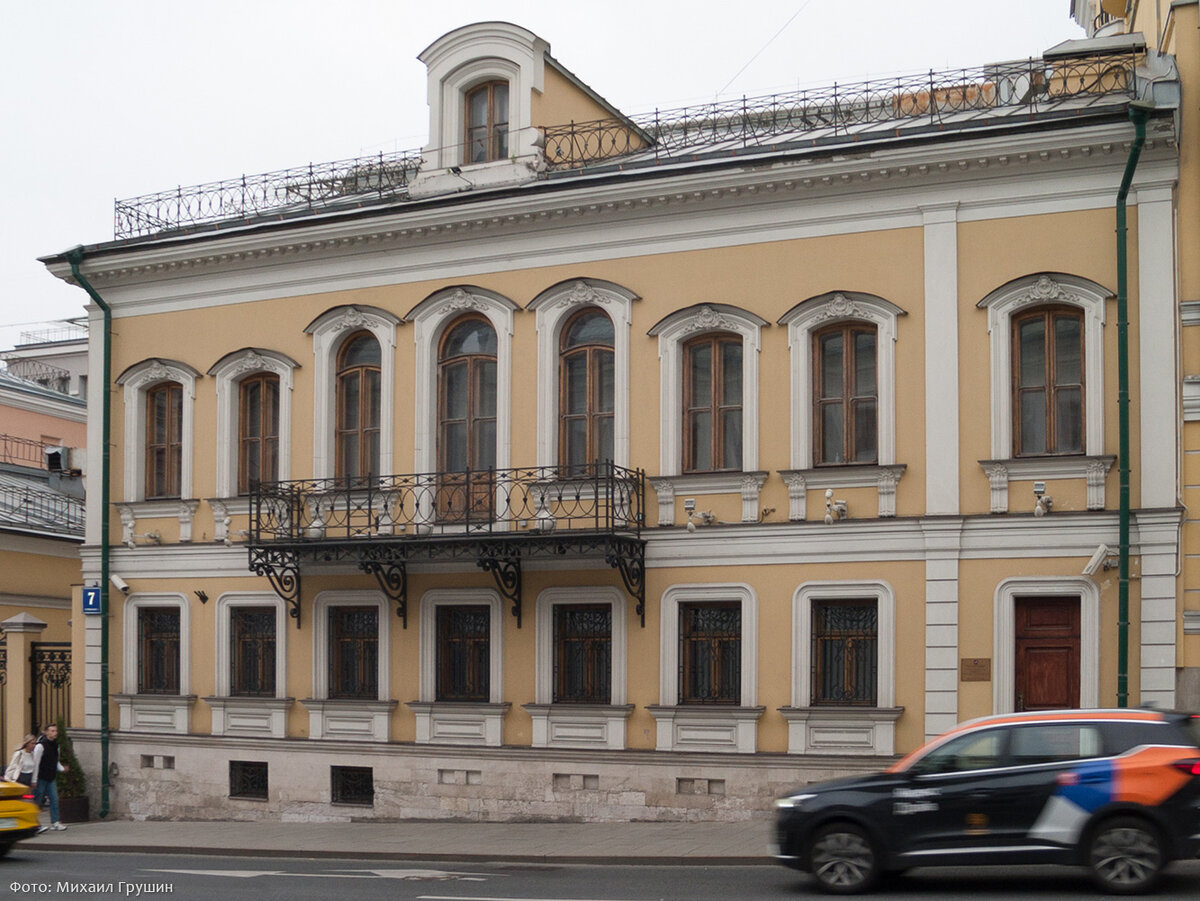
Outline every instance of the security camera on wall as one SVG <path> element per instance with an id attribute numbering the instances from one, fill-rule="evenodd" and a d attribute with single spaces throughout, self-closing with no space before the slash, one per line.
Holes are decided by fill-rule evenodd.
<path id="1" fill-rule="evenodd" d="M 110 577 L 111 584 L 124 594 L 129 594 L 130 591 L 130 587 L 127 582 L 118 575 L 112 574 Z"/>
<path id="2" fill-rule="evenodd" d="M 1108 546 L 1102 543 L 1096 549 L 1083 569 L 1083 575 L 1093 576 L 1104 568 L 1110 552 Z"/>

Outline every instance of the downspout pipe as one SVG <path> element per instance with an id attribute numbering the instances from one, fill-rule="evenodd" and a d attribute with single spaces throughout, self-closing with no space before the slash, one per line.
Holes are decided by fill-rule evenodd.
<path id="1" fill-rule="evenodd" d="M 1146 137 L 1146 122 L 1155 105 L 1142 101 L 1132 101 L 1129 106 L 1129 115 L 1135 129 L 1135 137 L 1131 146 L 1116 202 L 1118 388 L 1119 468 L 1119 547 L 1117 706 L 1122 708 L 1128 707 L 1130 550 L 1130 402 L 1129 379 L 1127 206 L 1127 197 Z"/>
<path id="2" fill-rule="evenodd" d="M 111 355 L 112 313 L 110 308 L 80 270 L 83 257 L 83 246 L 66 251 L 65 257 L 71 268 L 72 277 L 89 295 L 102 312 L 104 319 L 102 342 L 102 367 L 101 443 L 102 449 L 100 503 L 100 583 L 99 587 L 101 631 L 100 654 L 100 681 L 101 801 L 99 817 L 103 819 L 108 815 L 110 790 L 109 771 L 109 608 L 110 570 L 109 531 L 111 424 Z"/>

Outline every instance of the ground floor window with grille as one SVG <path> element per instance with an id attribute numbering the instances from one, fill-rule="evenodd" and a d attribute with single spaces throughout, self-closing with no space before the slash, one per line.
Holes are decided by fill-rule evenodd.
<path id="1" fill-rule="evenodd" d="M 374 801 L 373 770 L 369 767 L 331 766 L 331 803 L 372 806 Z"/>
<path id="2" fill-rule="evenodd" d="M 180 611 L 178 607 L 139 607 L 138 615 L 138 694 L 153 694 L 178 695 L 180 691 Z"/>
<path id="3" fill-rule="evenodd" d="M 611 704 L 612 610 L 611 604 L 562 604 L 554 606 L 554 703 L 579 704 Z"/>
<path id="4" fill-rule="evenodd" d="M 439 605 L 436 614 L 436 697 L 438 701 L 475 702 L 488 702 L 490 698 L 490 608 L 486 605 Z"/>
<path id="5" fill-rule="evenodd" d="M 338 606 L 329 607 L 329 698 L 378 699 L 378 654 L 379 612 L 376 606 Z"/>
<path id="6" fill-rule="evenodd" d="M 878 678 L 878 610 L 876 599 L 814 601 L 812 605 L 812 653 L 812 705 L 876 706 Z"/>
<path id="7" fill-rule="evenodd" d="M 268 800 L 268 764 L 264 762 L 231 760 L 229 764 L 229 798 L 256 800 Z"/>
<path id="8" fill-rule="evenodd" d="M 724 602 L 682 603 L 679 607 L 679 704 L 741 704 L 742 611 L 740 602 Z"/>
<path id="9" fill-rule="evenodd" d="M 276 612 L 274 607 L 264 606 L 260 607 L 234 607 L 231 611 L 232 668 L 231 675 L 231 694 L 235 696 L 274 697 L 276 690 Z"/>

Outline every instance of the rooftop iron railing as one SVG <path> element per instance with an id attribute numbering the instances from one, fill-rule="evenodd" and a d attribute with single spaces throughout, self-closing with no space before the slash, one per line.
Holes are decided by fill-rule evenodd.
<path id="1" fill-rule="evenodd" d="M 11 435 L 0 435 L 0 463 L 12 464 L 46 470 L 45 446 L 43 442 Z"/>
<path id="2" fill-rule="evenodd" d="M 19 334 L 18 346 L 86 340 L 88 336 L 87 326 L 73 323 L 68 323 L 56 327 L 37 331 L 24 331 Z"/>
<path id="3" fill-rule="evenodd" d="M 81 536 L 84 531 L 84 501 L 54 492 L 14 486 L 0 486 L 0 527 L 11 528 L 26 528 L 31 530 Z"/>
<path id="4" fill-rule="evenodd" d="M 6 364 L 7 370 L 11 375 L 36 383 L 48 389 L 65 393 L 69 390 L 70 372 L 35 358 L 25 357 L 15 352 L 0 354 L 0 360 Z"/>
<path id="5" fill-rule="evenodd" d="M 640 534 L 644 505 L 644 472 L 604 463 L 566 467 L 537 467 L 259 483 L 251 492 L 250 544 L 255 545 L 467 537 L 490 537 L 499 534 L 544 534 L 559 530 L 583 530 Z"/>
<path id="6" fill-rule="evenodd" d="M 622 119 L 606 119 L 545 128 L 545 154 L 550 168 L 576 168 L 645 151 L 657 159 L 695 153 L 719 144 L 747 147 L 805 139 L 818 131 L 841 137 L 856 129 L 882 123 L 943 125 L 954 115 L 1026 109 L 1032 112 L 1070 99 L 1106 96 L 1134 96 L 1136 55 L 1129 52 L 1064 58 L 1047 61 L 1037 59 L 873 80 L 685 107 Z"/>
<path id="7" fill-rule="evenodd" d="M 549 170 L 569 170 L 649 152 L 655 160 L 702 153 L 732 142 L 735 147 L 765 146 L 799 140 L 820 132 L 841 137 L 856 129 L 887 123 L 924 123 L 941 127 L 953 116 L 1027 110 L 1033 113 L 1074 98 L 1133 97 L 1136 87 L 1136 56 L 1132 51 L 1040 60 L 1036 59 L 881 79 L 698 105 L 634 116 L 543 127 L 545 161 Z M 134 238 L 216 222 L 302 214 L 334 206 L 406 199 L 409 182 L 421 168 L 422 152 L 414 150 L 318 164 L 192 186 L 116 201 L 114 232 L 117 239 Z"/>

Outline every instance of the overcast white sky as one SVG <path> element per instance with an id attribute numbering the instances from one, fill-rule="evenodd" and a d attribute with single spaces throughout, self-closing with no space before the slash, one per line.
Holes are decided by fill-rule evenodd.
<path id="1" fill-rule="evenodd" d="M 548 41 L 555 57 L 612 104 L 630 114 L 718 98 L 761 94 L 883 75 L 964 66 L 1035 56 L 1064 39 L 1084 36 L 1069 17 L 1069 0 L 1010 0 L 1002 5 L 945 0 L 609 0 L 579 4 L 565 0 L 455 0 L 429 3 L 406 0 L 0 0 L 0 349 L 12 346 L 23 326 L 81 314 L 87 295 L 52 278 L 35 257 L 112 239 L 113 200 L 192 184 L 370 153 L 418 148 L 426 141 L 425 69 L 415 56 L 441 34 L 470 22 L 499 18 L 524 26 Z"/>

